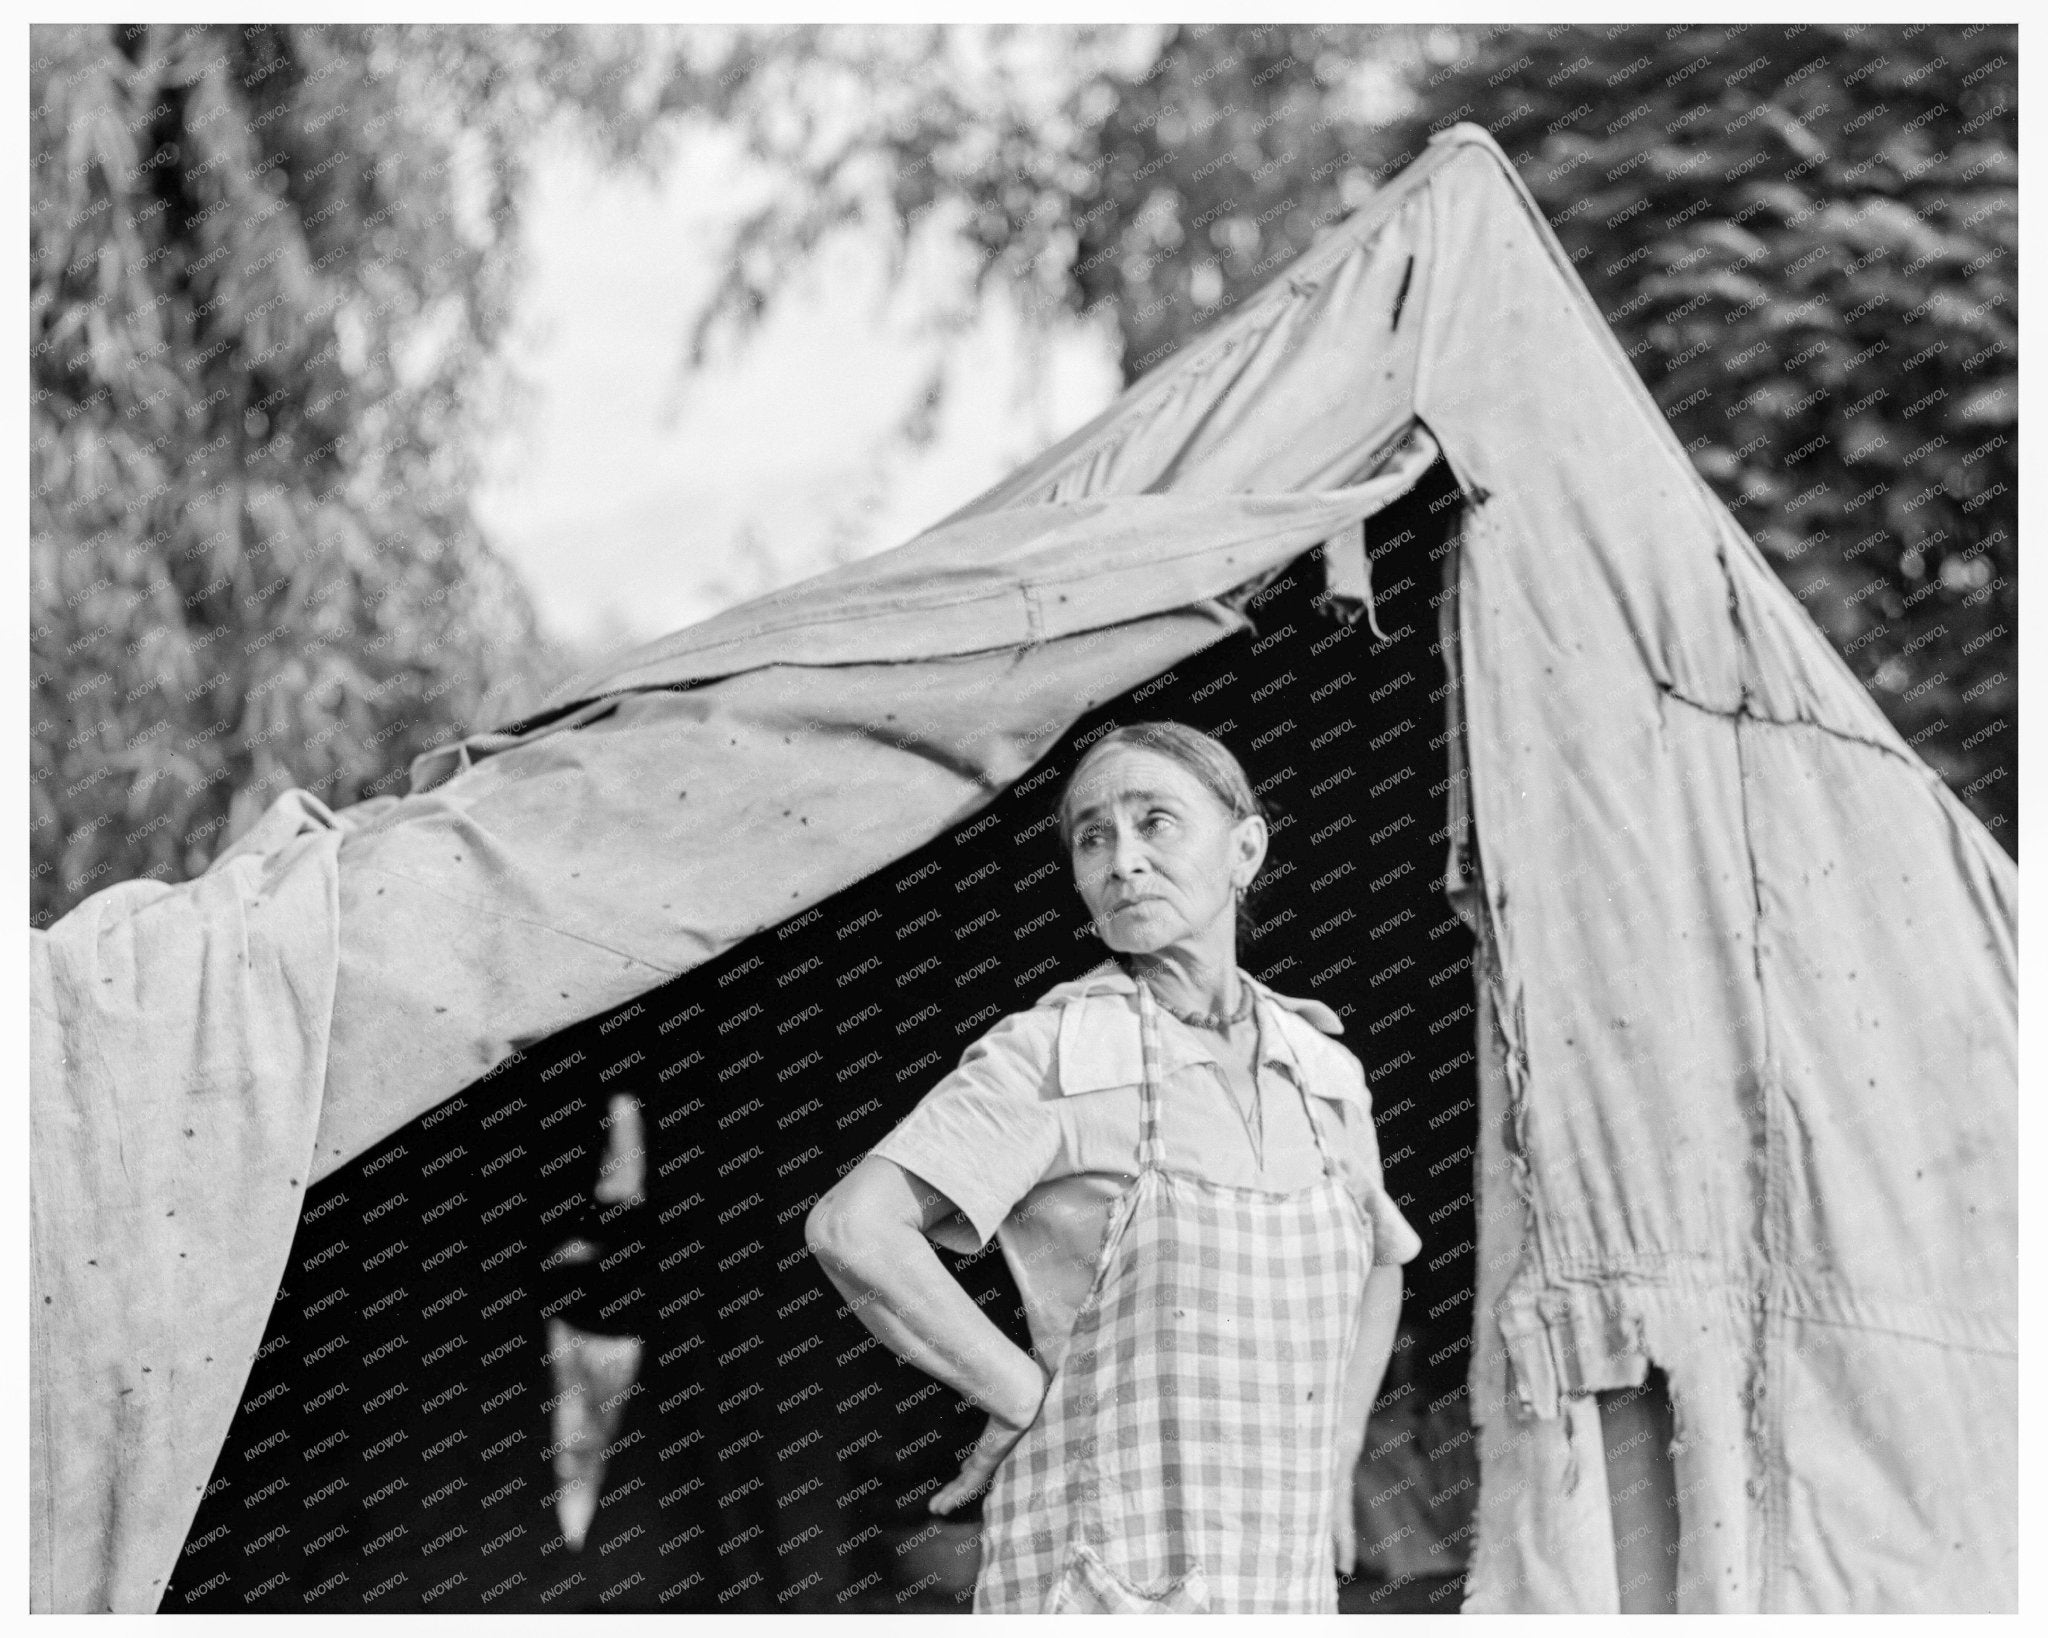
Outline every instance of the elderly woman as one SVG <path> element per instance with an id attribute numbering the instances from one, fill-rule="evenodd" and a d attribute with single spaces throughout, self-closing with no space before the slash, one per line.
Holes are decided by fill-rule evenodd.
<path id="1" fill-rule="evenodd" d="M 1351 1479 L 1398 1320 L 1401 1269 L 1421 1243 L 1384 1190 L 1364 1076 L 1326 1006 L 1272 991 L 1235 964 L 1242 898 L 1266 857 L 1268 828 L 1239 763 L 1216 739 L 1178 723 L 1145 723 L 1112 730 L 1085 753 L 1060 796 L 1060 830 L 1080 894 L 1113 958 L 994 1025 L 936 1087 L 811 1210 L 806 1238 L 834 1283 L 881 1342 L 990 1413 L 985 1433 L 930 1507 L 943 1515 L 987 1485 L 976 1612 L 1335 1611 L 1335 1570 L 1352 1570 Z M 1014 1345 L 954 1280 L 926 1241 L 977 1251 L 996 1233 L 1023 1297 L 1036 1358 Z"/>

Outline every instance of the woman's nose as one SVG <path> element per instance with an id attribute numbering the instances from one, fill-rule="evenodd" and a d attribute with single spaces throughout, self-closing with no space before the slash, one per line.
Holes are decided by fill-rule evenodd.
<path id="1" fill-rule="evenodd" d="M 1120 877 L 1131 875 L 1134 867 L 1145 862 L 1142 844 L 1134 831 L 1119 831 L 1112 845 L 1111 866 L 1113 873 Z"/>

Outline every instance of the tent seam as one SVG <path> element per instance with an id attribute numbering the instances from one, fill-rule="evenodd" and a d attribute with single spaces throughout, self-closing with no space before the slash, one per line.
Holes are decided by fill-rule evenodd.
<path id="1" fill-rule="evenodd" d="M 1734 706 L 1721 706 L 1697 698 L 1681 685 L 1660 678 L 1653 679 L 1660 690 L 1675 699 L 1702 712 L 1727 720 L 1743 720 L 1763 726 L 1794 728 L 1810 728 L 1846 743 L 1859 745 L 1894 757 L 1906 762 L 1918 771 L 1933 772 L 1924 761 L 1880 740 L 1857 734 L 1814 718 L 1770 716 L 1758 711 L 1745 701 Z"/>
<path id="2" fill-rule="evenodd" d="M 1763 951 L 1764 910 L 1751 807 L 1750 775 L 1745 754 L 1745 720 L 1761 721 L 1751 709 L 1746 658 L 1753 652 L 1743 618 L 1742 603 L 1727 560 L 1725 534 L 1716 526 L 1712 531 L 1715 565 L 1720 571 L 1727 600 L 1727 617 L 1740 653 L 1737 708 L 1727 712 L 1735 757 L 1744 854 L 1752 890 L 1751 951 L 1760 1052 L 1757 1105 L 1763 1152 L 1762 1197 L 1758 1203 L 1761 1258 L 1753 1330 L 1756 1352 L 1749 1409 L 1750 1449 L 1761 1472 L 1752 1480 L 1763 1521 L 1756 1606 L 1765 1609 L 1776 1608 L 1784 1526 L 1789 1510 L 1789 1475 L 1783 1462 L 1782 1385 L 1778 1380 L 1779 1336 L 1783 1328 L 1783 1248 L 1789 1235 L 1785 1140 L 1777 1105 L 1779 1082 Z"/>
<path id="3" fill-rule="evenodd" d="M 1752 887 L 1751 948 L 1761 1052 L 1757 1105 L 1762 1138 L 1763 1188 L 1758 1210 L 1762 1269 L 1753 1291 L 1755 1354 L 1752 1362 L 1751 1451 L 1762 1472 L 1753 1482 L 1762 1520 L 1757 1608 L 1775 1608 L 1780 1567 L 1777 1545 L 1789 1507 L 1782 1461 L 1781 1389 L 1777 1379 L 1777 1333 L 1784 1308 L 1780 1284 L 1785 1216 L 1783 1133 L 1776 1112 L 1778 1081 L 1763 954 L 1763 909 L 1750 806 L 1749 776 L 1743 753 L 1743 712 L 1731 713 L 1744 853 Z"/>
<path id="4" fill-rule="evenodd" d="M 977 604 L 1002 602 L 1023 583 L 1021 579 L 957 597 L 929 600 L 882 600 L 881 606 L 840 603 L 832 606 L 845 612 L 814 613 L 774 625 L 763 625 L 692 652 L 705 655 L 716 654 L 719 650 L 752 645 L 806 630 L 870 622 L 880 616 L 937 614 Z M 687 656 L 670 656 L 668 664 Z M 590 697 L 602 700 L 604 694 Z"/>
<path id="5" fill-rule="evenodd" d="M 1796 1298 L 1775 1302 L 1770 1311 L 1786 1319 L 1872 1333 L 1899 1336 L 1929 1344 L 1999 1357 L 2017 1358 L 2017 1343 L 1974 1341 L 1956 1333 L 1973 1329 L 2007 1329 L 1999 1318 L 1866 1291 L 1845 1283 L 1829 1282 L 1819 1294 L 1839 1302 L 1872 1302 L 1914 1307 L 1933 1318 L 1917 1326 L 1831 1313 Z M 1581 1288 L 1603 1297 L 1619 1286 L 1634 1284 L 1654 1295 L 1680 1297 L 1718 1297 L 1754 1291 L 1754 1281 L 1735 1276 L 1699 1278 L 1673 1277 L 1661 1268 L 1619 1266 L 1595 1254 L 1560 1259 L 1551 1271 L 1560 1286 Z M 1702 1264 L 1711 1270 L 1724 1266 L 1717 1253 L 1664 1253 L 1665 1260 Z"/>
<path id="6" fill-rule="evenodd" d="M 672 968 L 582 934 L 524 916 L 514 915 L 491 908 L 488 904 L 444 891 L 422 880 L 380 865 L 365 863 L 357 866 L 355 872 L 359 878 L 374 874 L 407 884 L 445 902 L 473 910 L 497 920 L 530 927 L 612 954 L 673 978 L 694 968 Z M 709 954 L 703 960 L 713 959 Z"/>
<path id="7" fill-rule="evenodd" d="M 1786 1306 L 1775 1310 L 1784 1318 L 1795 1318 L 1803 1322 L 1866 1333 L 1900 1337 L 1938 1347 L 2005 1359 L 2018 1359 L 2018 1348 L 1974 1342 L 1894 1325 L 1839 1317 Z"/>

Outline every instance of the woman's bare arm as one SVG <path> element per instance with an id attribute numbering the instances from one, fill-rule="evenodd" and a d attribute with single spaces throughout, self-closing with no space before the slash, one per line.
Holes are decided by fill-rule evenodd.
<path id="1" fill-rule="evenodd" d="M 996 1326 L 946 1269 L 923 1232 L 957 1210 L 949 1198 L 892 1160 L 869 1154 L 813 1206 L 805 1222 L 806 1242 L 854 1313 L 893 1353 L 949 1386 L 999 1420 L 1022 1429 L 1037 1413 L 1048 1378 L 1039 1365 Z"/>
<path id="2" fill-rule="evenodd" d="M 1339 1426 L 1340 1450 L 1355 1454 L 1363 1449 L 1371 1409 L 1378 1396 L 1395 1338 L 1402 1296 L 1403 1278 L 1401 1264 L 1374 1265 L 1368 1273 L 1359 1324 L 1360 1333 L 1345 1384 Z"/>
<path id="3" fill-rule="evenodd" d="M 1343 1389 L 1338 1423 L 1332 1521 L 1335 1567 L 1346 1578 L 1356 1571 L 1357 1549 L 1353 1525 L 1353 1484 L 1366 1436 L 1370 1411 L 1379 1394 L 1396 1335 L 1403 1283 L 1400 1264 L 1374 1265 L 1368 1272 L 1359 1320 L 1359 1334 Z"/>

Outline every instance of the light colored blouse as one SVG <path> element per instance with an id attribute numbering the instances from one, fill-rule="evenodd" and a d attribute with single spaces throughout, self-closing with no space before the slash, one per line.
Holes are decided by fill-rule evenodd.
<path id="1" fill-rule="evenodd" d="M 1048 1369 L 1056 1366 L 1090 1286 L 1114 1201 L 1137 1176 L 1140 1138 L 1141 1050 L 1136 982 L 1112 959 L 1080 978 L 1051 988 L 1032 1008 L 1003 1018 L 968 1047 L 960 1063 L 873 1149 L 945 1195 L 958 1210 L 930 1231 L 932 1241 L 956 1252 L 979 1252 L 996 1237 L 1018 1286 L 1037 1356 Z M 1311 1109 L 1344 1182 L 1362 1204 L 1372 1228 L 1375 1264 L 1403 1264 L 1418 1255 L 1422 1242 L 1385 1190 L 1363 1068 L 1349 1051 L 1326 1038 L 1343 1032 L 1340 1019 L 1318 1001 L 1283 996 L 1239 970 L 1254 992 L 1258 1036 L 1257 1085 L 1264 1109 L 1264 1167 L 1259 1165 L 1210 1036 L 1159 1010 L 1164 1166 L 1221 1183 L 1278 1191 L 1306 1188 L 1321 1175 L 1322 1161 L 1307 1123 Z"/>

